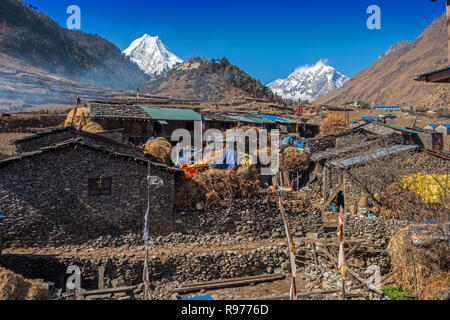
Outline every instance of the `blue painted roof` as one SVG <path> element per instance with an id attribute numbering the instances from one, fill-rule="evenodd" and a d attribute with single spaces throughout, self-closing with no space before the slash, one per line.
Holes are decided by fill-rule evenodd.
<path id="1" fill-rule="evenodd" d="M 211 295 L 205 295 L 203 296 L 193 297 L 185 299 L 179 299 L 179 301 L 188 300 L 192 300 L 196 301 L 194 300 L 201 301 L 212 301 L 213 299 Z"/>
<path id="2" fill-rule="evenodd" d="M 256 113 L 250 113 L 250 114 L 264 118 L 274 121 L 279 122 L 290 123 L 294 122 L 293 121 L 286 119 L 271 115 L 262 114 Z"/>
<path id="3" fill-rule="evenodd" d="M 441 124 L 438 126 L 442 126 L 446 128 L 450 128 L 450 124 Z"/>
<path id="4" fill-rule="evenodd" d="M 337 165 L 342 167 L 346 167 L 365 162 L 373 160 L 390 155 L 401 152 L 411 150 L 418 148 L 418 145 L 397 145 L 381 149 L 372 153 L 346 159 L 332 162 L 332 164 Z"/>
<path id="5" fill-rule="evenodd" d="M 438 127 L 440 125 L 436 124 L 427 124 L 427 126 L 429 126 L 434 129 Z"/>
<path id="6" fill-rule="evenodd" d="M 384 114 L 384 117 L 397 118 L 397 116 L 395 115 L 390 114 L 386 114 L 385 116 Z"/>
<path id="7" fill-rule="evenodd" d="M 378 106 L 375 108 L 379 109 L 394 108 L 401 108 L 401 106 Z"/>
<path id="8" fill-rule="evenodd" d="M 380 118 L 376 117 L 364 117 L 360 120 L 365 121 L 380 120 L 381 120 Z"/>

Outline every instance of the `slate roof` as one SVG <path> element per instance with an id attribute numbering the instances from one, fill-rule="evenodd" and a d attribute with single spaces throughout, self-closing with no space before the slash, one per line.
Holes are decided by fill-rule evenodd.
<path id="1" fill-rule="evenodd" d="M 9 163 L 22 160 L 23 159 L 28 158 L 48 152 L 59 150 L 73 145 L 77 145 L 89 148 L 95 150 L 99 151 L 118 157 L 125 159 L 131 160 L 144 165 L 148 165 L 149 161 L 143 158 L 139 158 L 132 155 L 116 152 L 105 148 L 101 146 L 90 143 L 86 143 L 82 138 L 75 138 L 56 144 L 46 147 L 44 147 L 39 150 L 27 153 L 20 154 L 20 155 L 2 160 L 0 160 L 0 167 Z M 159 169 L 176 172 L 182 172 L 182 170 L 174 167 L 170 167 L 166 165 L 153 162 L 150 162 L 151 166 Z"/>
<path id="2" fill-rule="evenodd" d="M 90 110 L 89 115 L 90 119 L 122 119 L 135 120 L 148 121 L 152 119 L 149 114 L 137 105 L 122 104 L 104 103 L 90 103 L 88 106 Z"/>

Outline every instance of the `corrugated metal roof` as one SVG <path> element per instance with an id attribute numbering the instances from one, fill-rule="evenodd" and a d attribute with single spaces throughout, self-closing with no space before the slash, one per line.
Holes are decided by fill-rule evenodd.
<path id="1" fill-rule="evenodd" d="M 207 121 L 211 121 L 226 122 L 237 122 L 237 120 L 235 119 L 233 119 L 226 115 L 221 113 L 212 113 L 204 112 L 203 114 L 205 117 Z"/>
<path id="2" fill-rule="evenodd" d="M 419 74 L 416 78 L 416 80 L 420 80 L 419 79 L 432 74 L 440 72 L 445 70 L 450 69 L 450 66 L 446 66 L 444 67 L 430 72 Z"/>
<path id="3" fill-rule="evenodd" d="M 193 110 L 189 109 L 162 108 L 157 107 L 143 106 L 138 106 L 143 110 L 154 120 L 164 120 L 195 121 L 201 121 L 201 115 Z"/>
<path id="4" fill-rule="evenodd" d="M 237 115 L 225 114 L 229 117 L 233 119 L 237 120 L 241 122 L 253 123 L 257 123 L 257 121 L 247 118 L 243 116 Z"/>
<path id="5" fill-rule="evenodd" d="M 253 113 L 249 113 L 255 116 L 261 117 L 267 119 L 277 122 L 290 123 L 294 122 L 293 121 L 283 118 L 282 118 L 276 116 L 264 114 Z"/>
<path id="6" fill-rule="evenodd" d="M 259 117 L 251 116 L 246 116 L 246 118 L 253 120 L 256 122 L 261 123 L 267 123 L 271 124 L 275 122 L 271 120 Z"/>
<path id="7" fill-rule="evenodd" d="M 377 151 L 360 156 L 345 159 L 331 162 L 331 164 L 336 165 L 342 167 L 348 167 L 357 164 L 373 160 L 390 155 L 402 152 L 419 148 L 419 146 L 415 145 L 397 145 L 377 150 Z"/>

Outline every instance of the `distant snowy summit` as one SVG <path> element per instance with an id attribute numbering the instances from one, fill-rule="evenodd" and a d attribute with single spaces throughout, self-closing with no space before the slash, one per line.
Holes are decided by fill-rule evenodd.
<path id="1" fill-rule="evenodd" d="M 327 64 L 326 60 L 321 60 L 312 66 L 308 65 L 297 68 L 294 72 L 285 79 L 279 79 L 269 84 L 268 87 L 275 93 L 285 99 L 296 100 L 307 100 L 311 102 L 326 95 L 342 86 L 349 78 L 335 70 L 335 69 Z"/>
<path id="2" fill-rule="evenodd" d="M 141 70 L 150 75 L 159 75 L 164 72 L 169 70 L 178 63 L 184 62 L 169 50 L 163 43 L 158 36 L 153 37 L 147 34 L 146 34 L 140 38 L 133 41 L 129 47 L 122 52 L 129 57 L 131 61 L 137 64 Z"/>

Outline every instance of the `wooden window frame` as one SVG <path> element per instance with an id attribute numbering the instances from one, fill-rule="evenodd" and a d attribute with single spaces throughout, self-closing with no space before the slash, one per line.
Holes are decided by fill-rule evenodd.
<path id="1" fill-rule="evenodd" d="M 88 192 L 89 196 L 98 196 L 96 197 L 103 196 L 111 196 L 112 194 L 112 178 L 105 178 L 101 177 L 103 178 L 89 178 L 88 181 Z M 97 184 L 97 188 L 93 188 L 92 186 L 95 182 L 96 186 Z M 106 182 L 109 182 L 109 188 L 106 187 Z M 101 182 L 101 186 L 99 188 L 99 186 Z"/>

